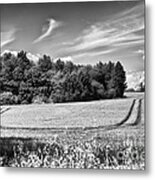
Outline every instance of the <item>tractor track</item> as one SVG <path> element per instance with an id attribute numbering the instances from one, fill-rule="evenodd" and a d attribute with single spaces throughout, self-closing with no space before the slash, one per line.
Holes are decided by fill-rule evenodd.
<path id="1" fill-rule="evenodd" d="M 9 106 L 8 108 L 4 109 L 1 108 L 0 113 L 0 115 L 11 109 Z"/>
<path id="2" fill-rule="evenodd" d="M 126 116 L 122 121 L 116 124 L 116 126 L 120 126 L 126 123 L 131 115 L 135 105 L 136 99 L 134 99 L 130 108 L 127 115 Z"/>
<path id="3" fill-rule="evenodd" d="M 141 115 L 142 103 L 142 99 L 139 99 L 138 110 L 137 111 L 137 115 L 134 123 L 130 124 L 133 126 L 137 126 L 136 125 L 140 124 L 141 120 Z"/>

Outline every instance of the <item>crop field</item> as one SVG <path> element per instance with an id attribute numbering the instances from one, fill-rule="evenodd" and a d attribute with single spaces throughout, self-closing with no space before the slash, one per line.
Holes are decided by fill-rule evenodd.
<path id="1" fill-rule="evenodd" d="M 124 99 L 112 100 L 98 101 L 82 103 L 76 103 L 56 104 L 52 104 L 30 105 L 8 106 L 11 108 L 1 115 L 1 126 L 13 127 L 40 128 L 53 128 L 58 127 L 56 128 L 67 127 L 80 127 L 104 125 L 111 125 L 116 123 L 126 115 L 132 103 L 132 98 L 130 99 Z M 9 107 L 4 107 L 7 108 Z"/>
<path id="2" fill-rule="evenodd" d="M 108 100 L 97 101 L 87 102 L 69 103 L 55 104 L 37 104 L 29 105 L 7 106 L 2 106 L 1 113 L 1 137 L 10 137 L 33 138 L 45 138 L 50 139 L 53 135 L 58 134 L 63 137 L 68 138 L 70 133 L 72 138 L 84 138 L 88 139 L 91 135 L 96 134 L 101 134 L 101 136 L 109 134 L 113 134 L 124 136 L 129 136 L 136 133 L 136 137 L 141 135 L 141 139 L 144 139 L 144 93 L 126 93 L 126 98 L 122 99 Z M 139 102 L 141 98 L 140 117 L 140 122 L 136 125 L 132 126 L 135 122 L 137 118 L 138 114 Z"/>
<path id="3" fill-rule="evenodd" d="M 145 152 L 145 134 L 144 127 L 145 123 L 144 114 L 144 93 L 126 93 L 126 98 L 122 99 L 108 100 L 87 102 L 55 104 L 50 104 L 11 106 L 1 106 L 1 139 L 0 144 L 3 144 L 2 149 L 10 155 L 12 153 L 12 159 L 7 160 L 7 164 L 5 158 L 10 158 L 2 153 L 0 156 L 0 165 L 4 166 L 27 167 L 80 168 L 114 169 L 145 169 L 145 160 L 144 156 Z M 129 152 L 129 157 L 118 158 L 117 154 L 121 149 L 124 153 Z M 44 153 L 46 154 L 41 158 Z M 133 158 L 134 155 L 137 158 Z"/>

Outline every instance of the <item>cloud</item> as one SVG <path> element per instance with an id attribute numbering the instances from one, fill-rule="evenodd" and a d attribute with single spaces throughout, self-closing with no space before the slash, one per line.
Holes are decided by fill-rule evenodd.
<path id="1" fill-rule="evenodd" d="M 138 50 L 134 53 L 140 54 L 142 58 L 142 60 L 145 60 L 145 54 L 143 49 L 140 49 Z"/>
<path id="2" fill-rule="evenodd" d="M 61 25 L 61 24 L 62 23 L 58 22 L 52 18 L 47 20 L 48 22 L 48 28 L 46 31 L 44 26 L 43 28 L 43 32 L 44 31 L 46 32 L 44 33 L 35 40 L 34 39 L 33 43 L 37 43 L 41 41 L 47 37 L 50 36 L 54 29 L 55 29 Z"/>
<path id="3" fill-rule="evenodd" d="M 73 61 L 73 58 L 71 56 L 68 56 L 64 57 L 60 57 L 61 60 L 65 62 L 68 61 Z"/>
<path id="4" fill-rule="evenodd" d="M 19 51 L 6 50 L 4 50 L 1 54 L 2 57 L 5 53 L 10 53 L 15 56 L 17 56 L 18 52 Z"/>
<path id="5" fill-rule="evenodd" d="M 28 59 L 36 63 L 37 62 L 40 60 L 38 59 L 42 57 L 40 56 L 42 55 L 38 54 L 35 55 L 29 52 L 26 54 L 26 55 Z"/>
<path id="6" fill-rule="evenodd" d="M 0 44 L 1 48 L 2 48 L 7 45 L 14 41 L 16 38 L 15 37 L 16 29 L 13 29 L 5 32 L 1 32 L 1 43 Z"/>
<path id="7" fill-rule="evenodd" d="M 94 57 L 108 54 L 115 51 L 117 49 L 107 49 L 109 50 L 99 51 L 93 51 L 81 53 L 71 56 L 75 59 L 76 59 L 84 57 Z"/>
<path id="8" fill-rule="evenodd" d="M 144 33 L 140 33 L 144 31 L 144 4 L 142 3 L 137 3 L 139 4 L 135 6 L 128 10 L 123 11 L 110 18 L 103 22 L 97 22 L 93 24 L 86 29 L 84 29 L 79 37 L 78 37 L 69 44 L 69 41 L 68 43 L 68 47 L 66 42 L 66 46 L 70 52 L 75 53 L 90 51 L 98 47 L 102 47 L 104 48 L 100 50 L 103 52 L 106 47 L 116 50 L 116 47 L 119 51 L 120 50 L 125 47 L 127 48 L 132 47 L 139 45 L 143 45 L 144 43 Z"/>

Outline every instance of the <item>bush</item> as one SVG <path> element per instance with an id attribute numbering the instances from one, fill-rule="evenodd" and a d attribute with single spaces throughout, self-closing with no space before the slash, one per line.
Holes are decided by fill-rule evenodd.
<path id="1" fill-rule="evenodd" d="M 36 104 L 40 104 L 43 103 L 43 98 L 40 96 L 36 96 L 32 99 L 32 103 Z"/>
<path id="2" fill-rule="evenodd" d="M 106 92 L 105 96 L 107 99 L 111 99 L 116 97 L 116 90 L 112 88 L 113 89 L 108 90 L 108 92 Z"/>
<path id="3" fill-rule="evenodd" d="M 19 102 L 18 96 L 14 95 L 10 92 L 4 92 L 0 94 L 0 105 L 5 105 L 14 104 L 18 104 Z"/>
<path id="4" fill-rule="evenodd" d="M 20 103 L 23 104 L 29 104 L 27 100 L 24 100 Z"/>
<path id="5" fill-rule="evenodd" d="M 65 96 L 61 95 L 63 94 L 56 93 L 52 95 L 51 98 L 53 103 L 59 103 L 66 102 L 66 100 Z"/>

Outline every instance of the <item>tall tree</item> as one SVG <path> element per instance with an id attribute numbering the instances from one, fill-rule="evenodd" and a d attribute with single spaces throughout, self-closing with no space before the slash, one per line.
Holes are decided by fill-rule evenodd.
<path id="1" fill-rule="evenodd" d="M 42 72 L 46 72 L 52 68 L 52 62 L 50 57 L 45 55 L 44 54 L 43 58 L 40 58 L 38 62 L 38 66 L 39 68 Z"/>
<path id="2" fill-rule="evenodd" d="M 118 61 L 115 66 L 114 74 L 113 79 L 113 84 L 114 82 L 113 87 L 115 88 L 116 92 L 116 96 L 119 97 L 123 97 L 124 92 L 127 86 L 126 85 L 126 75 L 123 67 L 119 61 Z"/>

